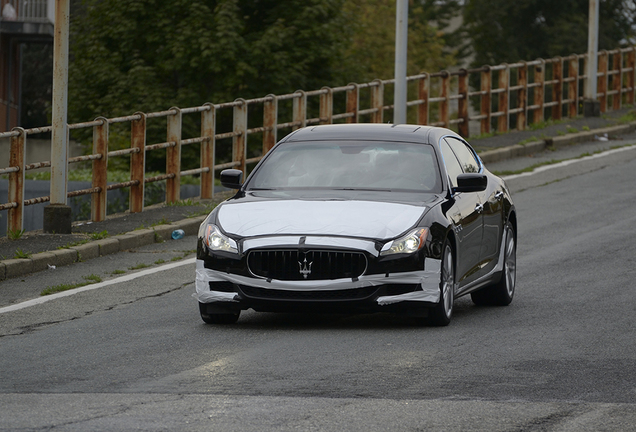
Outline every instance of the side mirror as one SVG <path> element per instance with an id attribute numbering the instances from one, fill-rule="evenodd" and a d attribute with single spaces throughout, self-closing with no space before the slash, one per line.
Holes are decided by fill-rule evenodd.
<path id="1" fill-rule="evenodd" d="M 220 177 L 221 184 L 225 187 L 231 189 L 240 189 L 242 185 L 243 172 L 239 170 L 233 169 L 226 169 L 221 172 Z"/>
<path id="2" fill-rule="evenodd" d="M 457 187 L 453 188 L 453 192 L 477 192 L 484 191 L 487 186 L 487 177 L 485 174 L 473 173 L 467 173 L 461 174 L 457 177 Z"/>

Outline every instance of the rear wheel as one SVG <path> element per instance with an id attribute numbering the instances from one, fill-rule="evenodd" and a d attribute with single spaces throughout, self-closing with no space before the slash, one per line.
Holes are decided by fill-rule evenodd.
<path id="1" fill-rule="evenodd" d="M 516 244 L 514 228 L 509 221 L 505 227 L 504 258 L 503 269 L 501 278 L 497 283 L 493 284 L 471 294 L 471 298 L 474 303 L 478 305 L 494 305 L 505 306 L 510 304 L 513 298 L 516 284 Z"/>
<path id="2" fill-rule="evenodd" d="M 447 242 L 443 248 L 440 279 L 440 301 L 430 312 L 428 319 L 429 325 L 438 326 L 446 326 L 450 323 L 452 315 L 454 301 L 455 287 L 455 281 L 454 258 L 452 248 Z"/>
<path id="3" fill-rule="evenodd" d="M 228 311 L 228 313 L 208 313 L 208 308 L 206 304 L 199 302 L 199 308 L 201 317 L 204 322 L 208 324 L 231 324 L 236 323 L 240 315 L 240 310 L 236 311 Z"/>

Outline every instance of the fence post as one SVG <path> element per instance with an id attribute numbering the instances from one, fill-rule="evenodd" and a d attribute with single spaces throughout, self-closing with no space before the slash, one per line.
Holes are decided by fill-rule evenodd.
<path id="1" fill-rule="evenodd" d="M 263 156 L 277 143 L 277 129 L 278 107 L 278 100 L 274 94 L 269 94 L 264 104 L 263 125 L 265 129 L 263 135 L 263 143 L 262 154 Z"/>
<path id="2" fill-rule="evenodd" d="M 25 167 L 26 141 L 26 134 L 24 128 L 16 127 L 11 130 L 20 134 L 16 137 L 14 136 L 10 138 L 11 153 L 9 158 L 11 167 L 17 167 L 19 171 L 9 173 L 8 203 L 14 202 L 18 206 L 8 209 L 7 235 L 9 236 L 11 232 L 20 232 L 23 228 L 24 206 Z"/>
<path id="3" fill-rule="evenodd" d="M 571 119 L 578 115 L 578 99 L 579 91 L 578 93 L 579 81 L 579 60 L 577 55 L 573 55 L 569 57 L 568 76 L 570 80 L 568 84 L 568 94 L 569 104 L 568 115 Z"/>
<path id="4" fill-rule="evenodd" d="M 562 57 L 557 57 L 553 59 L 553 81 L 557 81 L 553 84 L 552 93 L 552 99 L 557 102 L 557 105 L 553 106 L 552 111 L 552 118 L 559 121 L 562 117 L 563 107 L 563 61 Z"/>
<path id="5" fill-rule="evenodd" d="M 631 47 L 627 55 L 626 64 L 627 72 L 626 85 L 627 89 L 626 104 L 634 104 L 635 89 L 634 89 L 636 69 L 636 47 Z"/>
<path id="6" fill-rule="evenodd" d="M 201 167 L 209 170 L 205 172 L 202 172 L 200 177 L 201 199 L 212 199 L 214 192 L 214 181 L 215 173 L 214 169 L 215 161 L 215 134 L 216 112 L 214 104 L 210 103 L 205 103 L 207 110 L 201 112 L 201 137 L 206 139 L 202 141 L 200 149 Z"/>
<path id="7" fill-rule="evenodd" d="M 294 93 L 300 95 L 293 99 L 293 120 L 294 125 L 291 129 L 295 130 L 306 126 L 306 111 L 307 101 L 306 94 L 303 90 L 298 90 Z"/>
<path id="8" fill-rule="evenodd" d="M 600 93 L 600 112 L 603 113 L 607 111 L 607 101 L 608 79 L 608 54 L 606 50 L 602 50 L 604 51 L 599 52 L 598 67 L 599 65 L 599 74 L 598 93 Z"/>
<path id="9" fill-rule="evenodd" d="M 359 123 L 359 85 L 355 83 L 349 83 L 349 87 L 353 86 L 353 88 L 346 91 L 346 112 L 354 115 L 346 118 L 346 123 Z"/>
<path id="10" fill-rule="evenodd" d="M 505 63 L 505 68 L 498 71 L 499 75 L 498 89 L 504 89 L 504 91 L 499 94 L 498 103 L 499 111 L 503 113 L 498 119 L 498 132 L 507 132 L 509 128 L 509 96 L 510 98 L 509 89 L 509 66 Z"/>
<path id="11" fill-rule="evenodd" d="M 98 154 L 102 157 L 92 161 L 92 188 L 100 188 L 99 192 L 91 194 L 91 220 L 97 222 L 105 220 L 107 213 L 107 180 L 108 158 L 109 128 L 108 120 L 104 117 L 99 117 L 95 119 L 101 121 L 101 124 L 93 127 L 93 154 Z"/>
<path id="12" fill-rule="evenodd" d="M 489 133 L 491 128 L 491 71 L 490 66 L 484 66 L 481 75 L 481 114 L 482 117 L 481 122 L 481 133 L 484 134 Z"/>
<path id="13" fill-rule="evenodd" d="M 543 122 L 545 118 L 544 109 L 544 101 L 545 79 L 545 60 L 539 58 L 540 64 L 535 66 L 534 84 L 539 84 L 534 87 L 534 105 L 538 107 L 535 109 L 533 115 L 533 123 L 539 123 Z"/>
<path id="14" fill-rule="evenodd" d="M 319 117 L 319 124 L 331 124 L 333 121 L 333 92 L 331 88 L 327 87 L 323 87 L 322 90 L 327 92 L 320 94 Z"/>
<path id="15" fill-rule="evenodd" d="M 130 213 L 142 212 L 144 207 L 145 187 L 145 168 L 146 122 L 146 114 L 139 112 L 134 113 L 141 118 L 131 121 L 131 147 L 140 150 L 136 153 L 132 153 L 130 161 L 131 165 L 131 181 L 137 181 L 137 183 L 130 186 Z"/>
<path id="16" fill-rule="evenodd" d="M 371 82 L 377 84 L 371 87 L 371 108 L 376 109 L 371 115 L 371 123 L 383 123 L 383 109 L 384 103 L 383 99 L 384 91 L 384 84 L 379 78 Z"/>
<path id="17" fill-rule="evenodd" d="M 418 124 L 423 125 L 429 125 L 429 74 L 425 73 L 421 73 L 422 77 L 418 81 L 418 98 L 422 101 L 418 108 Z"/>
<path id="18" fill-rule="evenodd" d="M 458 100 L 458 118 L 462 120 L 458 125 L 458 130 L 460 135 L 465 138 L 469 138 L 470 133 L 469 129 L 468 98 L 468 73 L 466 69 L 463 68 L 459 70 L 458 81 L 458 94 L 460 98 Z"/>
<path id="19" fill-rule="evenodd" d="M 246 173 L 246 162 L 247 140 L 247 121 L 248 107 L 245 100 L 239 98 L 234 101 L 238 103 L 234 106 L 233 125 L 233 131 L 235 135 L 233 138 L 233 152 L 232 161 L 239 161 L 239 165 L 235 167 L 243 172 L 245 178 Z"/>
<path id="20" fill-rule="evenodd" d="M 622 68 L 623 61 L 622 52 L 619 48 L 613 53 L 613 70 L 616 71 L 613 76 L 612 82 L 613 84 L 612 88 L 616 93 L 613 97 L 613 110 L 620 110 L 622 103 L 623 66 Z"/>
<path id="21" fill-rule="evenodd" d="M 525 130 L 527 126 L 527 108 L 528 86 L 528 78 L 527 80 L 528 72 L 527 74 L 528 68 L 526 62 L 522 60 L 521 65 L 518 69 L 518 84 L 519 88 L 518 93 L 518 106 L 521 110 L 517 115 L 517 130 Z"/>
<path id="22" fill-rule="evenodd" d="M 449 121 L 449 115 L 450 93 L 450 73 L 444 69 L 441 73 L 442 83 L 441 82 L 440 97 L 444 99 L 440 104 L 440 120 L 444 125 L 444 127 L 448 128 L 450 124 Z"/>
<path id="23" fill-rule="evenodd" d="M 175 113 L 167 116 L 167 141 L 177 144 L 167 148 L 166 161 L 166 174 L 174 175 L 166 180 L 166 203 L 170 204 L 180 200 L 180 181 L 181 159 L 181 144 L 182 114 L 180 109 L 172 106 L 171 110 Z"/>

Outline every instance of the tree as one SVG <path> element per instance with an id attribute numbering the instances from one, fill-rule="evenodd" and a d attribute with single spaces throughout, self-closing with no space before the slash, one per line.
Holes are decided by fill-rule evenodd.
<path id="1" fill-rule="evenodd" d="M 464 25 L 461 31 L 472 47 L 474 55 L 473 66 L 491 65 L 522 60 L 532 60 L 536 58 L 548 58 L 586 52 L 588 35 L 588 10 L 589 0 L 520 0 L 516 1 L 502 0 L 467 0 L 463 11 Z M 631 0 L 601 0 L 599 26 L 599 49 L 613 49 L 627 42 L 633 35 L 634 13 Z"/>
<path id="2" fill-rule="evenodd" d="M 123 2 L 119 0 L 85 0 L 73 22 L 72 45 L 72 60 L 70 68 L 70 117 L 78 122 L 100 115 L 109 116 L 127 114 L 138 110 L 149 111 L 166 109 L 170 105 L 186 107 L 199 105 L 207 101 L 224 102 L 240 97 L 246 98 L 263 96 L 269 93 L 291 92 L 299 88 L 318 87 L 334 82 L 333 66 L 341 61 L 341 36 L 344 25 L 340 11 L 342 0 L 287 0 L 283 2 L 272 0 L 249 1 L 229 0 L 144 0 Z"/>
<path id="3" fill-rule="evenodd" d="M 378 78 L 386 79 L 392 77 L 394 73 L 395 47 L 395 24 L 396 0 L 345 0 L 344 13 L 353 30 L 347 45 L 343 66 L 347 68 L 346 73 L 349 81 L 366 82 Z M 456 53 L 451 49 L 449 35 L 442 31 L 458 8 L 458 0 L 423 0 L 421 1 L 411 1 L 409 7 L 409 33 L 407 63 L 407 74 L 412 75 L 423 71 L 434 72 L 453 66 L 456 62 Z"/>

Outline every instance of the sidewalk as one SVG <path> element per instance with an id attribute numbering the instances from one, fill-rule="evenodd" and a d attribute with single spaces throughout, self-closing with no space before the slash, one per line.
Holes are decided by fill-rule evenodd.
<path id="1" fill-rule="evenodd" d="M 204 201 L 188 200 L 178 205 L 159 204 L 147 208 L 141 213 L 132 214 L 126 213 L 109 216 L 106 221 L 93 223 L 87 222 L 74 224 L 71 235 L 44 234 L 40 230 L 26 233 L 16 240 L 10 240 L 5 237 L 0 238 L 0 280 L 15 278 L 31 273 L 48 269 L 51 265 L 62 266 L 137 247 L 168 239 L 174 229 L 183 229 L 187 235 L 195 235 L 202 220 L 217 204 L 231 195 L 226 193 L 216 195 L 214 199 Z M 636 131 L 636 119 L 629 116 L 630 110 L 624 109 L 596 118 L 582 118 L 568 119 L 556 124 L 549 124 L 540 129 L 513 132 L 469 140 L 487 166 L 492 171 L 511 169 L 522 169 L 535 163 L 534 156 L 556 148 L 563 148 L 577 143 L 594 142 L 596 136 L 614 138 Z M 616 143 L 609 141 L 598 141 L 605 149 Z M 17 255 L 28 255 L 28 258 L 15 258 Z"/>

